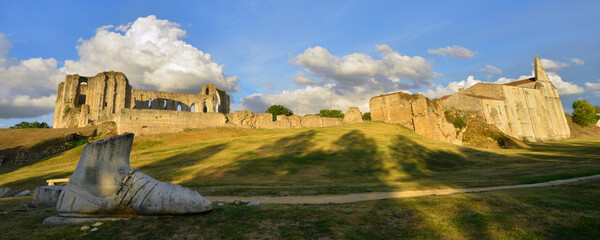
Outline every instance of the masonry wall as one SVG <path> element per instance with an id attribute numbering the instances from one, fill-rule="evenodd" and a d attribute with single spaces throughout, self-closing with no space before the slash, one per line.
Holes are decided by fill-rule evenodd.
<path id="1" fill-rule="evenodd" d="M 431 101 L 420 94 L 416 94 L 412 95 L 401 92 L 378 96 L 371 98 L 369 105 L 371 113 L 372 120 L 377 121 L 382 121 L 388 123 L 400 124 L 412 130 L 421 135 L 426 136 L 441 141 L 458 144 L 462 144 L 462 134 L 457 132 L 453 125 L 447 122 L 444 115 L 443 108 L 436 102 Z"/>

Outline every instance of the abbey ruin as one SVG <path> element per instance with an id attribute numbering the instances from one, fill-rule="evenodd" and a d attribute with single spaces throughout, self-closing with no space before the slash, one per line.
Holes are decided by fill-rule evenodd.
<path id="1" fill-rule="evenodd" d="M 299 128 L 335 126 L 362 121 L 360 111 L 356 108 L 350 108 L 344 119 L 313 116 L 278 116 L 274 119 L 271 113 L 253 113 L 247 110 L 230 113 L 230 98 L 227 92 L 216 88 L 214 84 L 203 85 L 201 92 L 197 94 L 174 93 L 133 89 L 123 73 L 110 71 L 99 73 L 93 77 L 85 77 L 74 74 L 66 76 L 65 82 L 61 82 L 58 86 L 54 117 L 53 128 L 81 127 L 109 122 L 114 122 L 120 135 L 126 132 L 138 134 L 172 133 L 189 129 L 209 127 L 273 128 Z"/>
<path id="2" fill-rule="evenodd" d="M 404 93 L 395 93 L 373 97 L 370 101 L 370 107 L 372 119 L 391 123 L 399 123 L 422 135 L 446 142 L 460 143 L 461 137 L 453 126 L 444 119 L 444 111 L 455 110 L 480 117 L 487 123 L 496 127 L 507 135 L 522 140 L 531 142 L 566 139 L 570 137 L 570 132 L 560 98 L 557 90 L 551 82 L 538 57 L 534 58 L 534 77 L 504 84 L 478 83 L 467 89 L 460 89 L 458 93 L 443 97 L 432 101 L 419 94 L 411 95 Z"/>

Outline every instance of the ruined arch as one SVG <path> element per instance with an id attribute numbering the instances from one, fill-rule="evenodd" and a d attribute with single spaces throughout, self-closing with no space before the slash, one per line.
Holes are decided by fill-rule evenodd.
<path id="1" fill-rule="evenodd" d="M 190 112 L 195 112 L 195 103 L 192 103 L 191 107 L 190 108 Z"/>
<path id="2" fill-rule="evenodd" d="M 182 111 L 182 108 L 181 103 L 178 103 L 177 106 L 176 111 Z"/>
<path id="3" fill-rule="evenodd" d="M 152 105 L 152 99 L 151 97 L 148 101 L 148 109 L 151 109 Z"/>

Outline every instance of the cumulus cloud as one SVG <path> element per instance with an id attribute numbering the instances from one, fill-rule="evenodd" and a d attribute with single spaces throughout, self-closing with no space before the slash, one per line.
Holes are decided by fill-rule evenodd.
<path id="1" fill-rule="evenodd" d="M 592 92 L 595 96 L 600 97 L 600 78 L 597 83 L 594 83 L 586 82 L 585 85 L 588 91 Z"/>
<path id="2" fill-rule="evenodd" d="M 359 92 L 341 93 L 335 91 L 336 84 L 327 84 L 316 86 L 307 86 L 301 89 L 289 90 L 282 91 L 282 93 L 265 95 L 261 94 L 254 94 L 247 97 L 243 98 L 240 104 L 240 108 L 250 110 L 254 112 L 264 112 L 270 106 L 276 104 L 283 105 L 291 109 L 297 115 L 301 115 L 315 113 L 322 109 L 338 109 L 345 111 L 350 107 L 355 106 L 359 107 L 363 112 L 369 111 L 368 104 L 370 98 L 375 95 L 369 94 L 363 94 Z"/>
<path id="3" fill-rule="evenodd" d="M 223 66 L 215 62 L 210 55 L 183 41 L 187 33 L 176 23 L 158 19 L 154 16 L 142 17 L 131 23 L 114 28 L 113 26 L 103 26 L 97 29 L 95 35 L 89 39 L 80 39 L 80 43 L 77 47 L 79 60 L 66 60 L 60 69 L 56 59 L 33 58 L 24 60 L 8 56 L 12 45 L 6 35 L 0 33 L 0 118 L 19 118 L 40 116 L 53 111 L 57 84 L 64 80 L 64 75 L 76 73 L 85 76 L 93 76 L 99 72 L 111 70 L 125 72 L 132 86 L 141 89 L 194 93 L 199 92 L 205 83 L 214 83 L 217 87 L 230 91 L 237 91 L 237 77 L 226 76 L 223 72 Z"/>
<path id="4" fill-rule="evenodd" d="M 357 106 L 363 111 L 368 111 L 368 102 L 371 97 L 379 94 L 404 90 L 416 89 L 426 86 L 431 86 L 431 79 L 442 75 L 433 71 L 430 63 L 420 56 L 409 56 L 403 55 L 392 49 L 387 45 L 377 45 L 376 48 L 381 55 L 381 59 L 375 59 L 369 55 L 362 53 L 355 53 L 339 57 L 331 54 L 327 49 L 319 46 L 307 49 L 302 53 L 290 59 L 290 63 L 304 68 L 304 72 L 300 72 L 293 78 L 296 84 L 311 84 L 302 89 L 288 90 L 277 94 L 263 95 L 255 94 L 241 99 L 240 108 L 264 112 L 265 107 L 275 104 L 284 104 L 298 114 L 314 113 L 324 108 L 345 110 L 352 106 Z M 310 74 L 313 78 L 308 78 L 306 74 Z"/>
<path id="5" fill-rule="evenodd" d="M 314 80 L 305 76 L 304 72 L 299 72 L 296 74 L 298 75 L 291 78 L 293 79 L 295 84 L 300 85 L 309 85 L 318 83 Z"/>
<path id="6" fill-rule="evenodd" d="M 457 82 L 451 82 L 447 85 L 445 86 L 441 85 L 437 85 L 434 89 L 429 89 L 425 92 L 422 94 L 431 99 L 435 99 L 458 92 L 459 88 L 463 88 L 466 89 L 482 81 L 478 80 L 475 79 L 474 76 L 468 76 L 466 80 L 462 80 Z"/>
<path id="7" fill-rule="evenodd" d="M 570 95 L 575 95 L 579 94 L 584 93 L 584 89 L 581 87 L 571 82 L 567 82 L 562 80 L 561 76 L 554 72 L 547 72 L 548 76 L 550 79 L 552 83 L 557 89 L 558 93 L 563 96 Z"/>
<path id="8" fill-rule="evenodd" d="M 58 84 L 64 77 L 64 72 L 58 69 L 56 60 L 52 58 L 47 59 L 39 58 L 33 58 L 25 60 L 21 60 L 17 58 L 9 57 L 8 54 L 12 46 L 9 39 L 4 34 L 0 33 L 0 118 L 34 117 L 52 112 L 54 104 L 56 88 Z"/>
<path id="9" fill-rule="evenodd" d="M 502 74 L 502 70 L 496 67 L 490 65 L 486 65 L 485 68 L 480 69 L 480 71 L 487 72 L 492 74 L 496 74 L 500 75 Z"/>
<path id="10" fill-rule="evenodd" d="M 580 59 L 576 58 L 571 58 L 570 61 L 577 65 L 583 65 L 584 63 L 584 61 Z"/>
<path id="11" fill-rule="evenodd" d="M 554 72 L 559 70 L 565 67 L 568 67 L 569 65 L 569 64 L 553 60 L 547 59 L 540 59 L 541 62 L 545 70 L 549 72 Z"/>
<path id="12" fill-rule="evenodd" d="M 209 54 L 202 51 L 182 40 L 186 35 L 185 30 L 181 29 L 179 24 L 165 20 L 158 19 L 153 15 L 138 18 L 135 22 L 115 28 L 109 25 L 98 28 L 95 36 L 87 40 L 81 40 L 81 44 L 77 48 L 80 59 L 78 61 L 66 60 L 64 67 L 67 72 L 83 75 L 93 75 L 102 71 L 113 70 L 125 73 L 133 86 L 138 88 L 182 92 L 198 92 L 204 84 L 213 83 L 218 87 L 230 91 L 237 91 L 237 77 L 231 77 L 223 74 L 223 66 L 216 63 Z"/>
<path id="13" fill-rule="evenodd" d="M 470 50 L 466 48 L 459 46 L 453 45 L 455 46 L 449 46 L 444 48 L 432 49 L 428 49 L 427 52 L 431 54 L 442 55 L 440 56 L 448 57 L 452 57 L 457 58 L 466 59 L 474 57 L 475 54 Z"/>

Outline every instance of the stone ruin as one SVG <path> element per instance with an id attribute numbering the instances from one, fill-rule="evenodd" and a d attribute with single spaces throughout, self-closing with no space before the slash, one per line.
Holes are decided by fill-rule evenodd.
<path id="1" fill-rule="evenodd" d="M 136 169 L 130 169 L 130 153 L 135 134 L 127 133 L 85 145 L 79 161 L 72 176 L 60 193 L 56 202 L 57 216 L 50 217 L 44 220 L 44 224 L 78 223 L 98 220 L 98 218 L 119 218 L 140 215 L 175 215 L 203 213 L 213 209 L 212 203 L 193 190 L 182 186 L 156 180 Z"/>
<path id="2" fill-rule="evenodd" d="M 214 84 L 203 85 L 201 93 L 195 94 L 172 93 L 159 91 L 136 90 L 130 86 L 127 78 L 123 73 L 110 71 L 99 73 L 93 77 L 84 77 L 76 74 L 66 76 L 65 82 L 61 82 L 58 86 L 53 124 L 53 128 L 83 127 L 88 125 L 113 121 L 117 123 L 122 116 L 131 116 L 138 112 L 126 110 L 163 110 L 172 113 L 179 111 L 186 112 L 217 113 L 230 113 L 230 98 L 226 91 L 216 88 Z"/>
<path id="3" fill-rule="evenodd" d="M 535 77 L 504 84 L 478 83 L 465 90 L 461 89 L 457 93 L 431 101 L 420 94 L 411 95 L 401 92 L 372 97 L 369 104 L 371 112 L 372 120 L 401 124 L 411 129 L 417 133 L 437 140 L 455 143 L 462 143 L 462 134 L 444 119 L 444 111 L 455 110 L 481 118 L 488 124 L 495 126 L 509 136 L 525 141 L 533 142 L 565 139 L 570 137 L 570 132 L 560 98 L 557 90 L 551 82 L 538 57 L 535 55 L 534 64 Z"/>
<path id="4" fill-rule="evenodd" d="M 67 75 L 65 82 L 59 83 L 55 108 L 53 128 L 80 127 L 108 122 L 114 122 L 119 134 L 127 132 L 139 134 L 174 133 L 189 129 L 212 127 L 269 128 L 294 128 L 325 127 L 362 122 L 360 111 L 356 108 L 350 108 L 344 119 L 330 118 L 315 116 L 278 116 L 274 119 L 271 113 L 253 113 L 247 110 L 230 113 L 230 98 L 226 91 L 216 88 L 214 84 L 208 84 L 203 87 L 201 92 L 197 94 L 185 94 L 156 91 L 138 90 L 131 88 L 124 73 L 112 72 L 101 72 L 93 77 L 84 77 L 77 75 Z"/>

